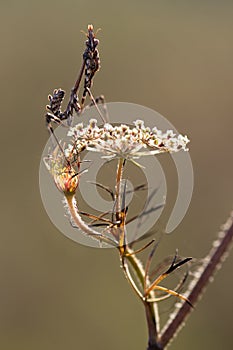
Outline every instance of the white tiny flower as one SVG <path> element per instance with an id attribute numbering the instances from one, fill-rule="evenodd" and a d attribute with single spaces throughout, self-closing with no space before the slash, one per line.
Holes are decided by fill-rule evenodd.
<path id="1" fill-rule="evenodd" d="M 186 146 L 189 141 L 189 139 L 185 136 L 180 135 L 176 136 L 173 130 L 168 130 L 164 133 L 155 127 L 152 130 L 144 125 L 144 121 L 140 120 L 136 120 L 133 127 L 125 124 L 114 126 L 107 122 L 103 127 L 99 128 L 95 119 L 91 119 L 88 126 L 84 128 L 83 123 L 79 123 L 68 132 L 68 136 L 72 136 L 75 144 L 75 148 L 79 153 L 84 149 L 97 152 L 102 153 L 103 157 L 112 159 L 115 158 L 123 158 L 128 160 L 132 160 L 142 156 L 151 155 L 167 152 L 176 152 L 180 150 L 187 150 Z M 68 153 L 72 146 L 68 145 L 67 152 Z"/>

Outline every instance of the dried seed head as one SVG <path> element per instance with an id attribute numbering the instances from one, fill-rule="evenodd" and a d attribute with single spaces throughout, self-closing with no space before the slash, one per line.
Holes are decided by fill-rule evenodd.
<path id="1" fill-rule="evenodd" d="M 79 178 L 77 174 L 75 173 L 74 169 L 66 167 L 61 170 L 61 173 L 54 176 L 54 180 L 57 187 L 61 192 L 67 195 L 68 194 L 73 194 L 75 193 L 79 183 Z"/>
<path id="2" fill-rule="evenodd" d="M 72 162 L 70 160 L 73 156 L 73 152 L 69 151 L 69 157 L 64 158 L 64 154 L 60 151 L 59 147 L 57 146 L 49 157 L 44 160 L 46 166 L 52 176 L 57 188 L 64 194 L 73 194 L 75 193 L 79 183 L 79 162 L 77 161 L 73 164 L 77 164 L 77 172 L 74 166 L 72 166 Z"/>
<path id="3" fill-rule="evenodd" d="M 101 128 L 97 126 L 97 122 L 95 119 L 91 119 L 88 125 L 84 126 L 82 122 L 69 130 L 68 135 L 72 137 L 77 149 L 86 149 L 97 152 L 102 153 L 103 157 L 112 159 L 113 158 L 123 158 L 129 160 L 140 158 L 141 156 L 152 155 L 166 152 L 171 153 L 181 150 L 188 151 L 187 146 L 189 139 L 185 136 L 180 135 L 176 136 L 172 130 L 169 130 L 164 133 L 156 128 L 150 129 L 149 127 L 145 127 L 144 122 L 140 120 L 136 120 L 133 126 L 130 126 L 123 124 L 116 126 L 107 123 Z M 72 144 L 68 145 L 68 149 L 74 149 Z"/>

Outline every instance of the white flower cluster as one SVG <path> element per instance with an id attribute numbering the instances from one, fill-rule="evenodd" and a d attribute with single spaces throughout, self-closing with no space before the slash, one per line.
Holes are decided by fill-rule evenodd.
<path id="1" fill-rule="evenodd" d="M 104 158 L 122 158 L 132 160 L 144 155 L 150 155 L 168 152 L 176 152 L 180 150 L 184 150 L 187 151 L 187 144 L 189 140 L 187 136 L 177 135 L 171 130 L 168 130 L 164 133 L 155 127 L 153 128 L 145 127 L 143 120 L 136 120 L 133 126 L 130 126 L 123 124 L 117 126 L 107 123 L 100 127 L 97 126 L 97 122 L 95 119 L 91 119 L 88 126 L 84 126 L 82 122 L 69 129 L 68 136 L 73 137 L 73 144 L 68 145 L 65 151 L 67 155 L 72 151 L 80 152 L 85 149 L 102 153 Z"/>

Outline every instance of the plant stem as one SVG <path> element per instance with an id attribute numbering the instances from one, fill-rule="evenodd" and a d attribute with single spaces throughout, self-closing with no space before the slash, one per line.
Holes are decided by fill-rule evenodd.
<path id="1" fill-rule="evenodd" d="M 117 167 L 117 171 L 116 182 L 115 188 L 116 206 L 116 212 L 117 214 L 120 213 L 121 209 L 121 184 L 123 172 L 124 159 L 123 158 L 119 158 Z"/>
<path id="2" fill-rule="evenodd" d="M 221 230 L 218 235 L 218 239 L 213 243 L 213 246 L 209 253 L 204 260 L 203 266 L 197 271 L 196 277 L 189 285 L 187 297 L 193 305 L 196 303 L 201 296 L 204 288 L 207 286 L 217 268 L 219 268 L 226 257 L 231 245 L 233 237 L 233 211 L 229 218 Z M 171 341 L 181 328 L 184 321 L 192 310 L 188 304 L 184 303 L 181 308 L 172 315 L 171 314 L 171 319 L 165 327 L 160 338 L 161 345 L 165 348 L 167 344 Z"/>
<path id="3" fill-rule="evenodd" d="M 142 288 L 143 289 L 146 277 L 144 269 L 140 260 L 136 256 L 131 248 L 127 244 L 124 238 L 121 242 L 119 247 L 119 251 L 124 272 L 127 279 L 136 293 L 142 301 L 144 305 L 145 309 L 147 323 L 148 329 L 148 350 L 157 350 L 161 349 L 158 344 L 157 341 L 159 329 L 159 317 L 156 303 L 150 303 L 146 300 L 137 287 L 131 275 L 127 263 L 127 259 L 129 261 L 139 281 Z M 118 161 L 116 181 L 115 189 L 116 207 L 116 213 L 118 217 L 120 213 L 124 208 L 121 208 L 121 186 L 123 171 L 124 159 L 120 158 Z M 121 232 L 120 235 L 125 236 L 125 222 L 122 227 L 122 222 L 118 225 Z M 154 297 L 154 293 L 152 290 L 149 297 Z M 121 245 L 124 244 L 124 246 Z"/>
<path id="4" fill-rule="evenodd" d="M 153 350 L 161 349 L 157 341 L 158 337 L 159 329 L 159 317 L 158 312 L 157 303 L 151 303 L 146 300 L 147 299 L 141 298 L 143 302 L 145 310 L 148 330 L 148 350 L 150 350 L 155 349 Z M 145 277 L 145 272 L 141 262 L 136 256 L 137 255 L 133 254 L 133 250 L 131 249 L 127 246 L 126 248 L 125 246 L 125 254 L 127 254 L 126 258 L 130 263 L 143 289 Z M 154 297 L 154 293 L 152 290 L 149 295 L 149 297 L 153 298 Z"/>
<path id="5" fill-rule="evenodd" d="M 100 242 L 104 242 L 111 245 L 112 246 L 116 246 L 116 242 L 110 238 L 107 237 L 101 234 L 100 232 L 96 231 L 83 221 L 81 217 L 78 212 L 77 203 L 75 198 L 75 194 L 69 194 L 64 196 L 72 219 L 75 224 L 81 230 L 87 235 L 92 237 L 100 241 Z"/>

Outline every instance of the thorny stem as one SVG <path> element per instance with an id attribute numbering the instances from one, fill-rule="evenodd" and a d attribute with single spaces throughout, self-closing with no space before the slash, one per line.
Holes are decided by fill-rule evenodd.
<path id="1" fill-rule="evenodd" d="M 233 235 L 233 211 L 225 224 L 222 228 L 218 235 L 218 239 L 213 243 L 213 246 L 209 253 L 204 260 L 204 264 L 197 272 L 196 277 L 189 285 L 187 297 L 193 305 L 196 303 L 201 296 L 203 291 L 213 276 L 214 272 L 219 268 L 226 257 L 232 243 Z M 182 327 L 184 321 L 192 310 L 187 303 L 184 303 L 181 308 L 172 315 L 171 314 L 171 319 L 165 327 L 160 338 L 160 342 L 163 350 L 174 337 Z"/>

